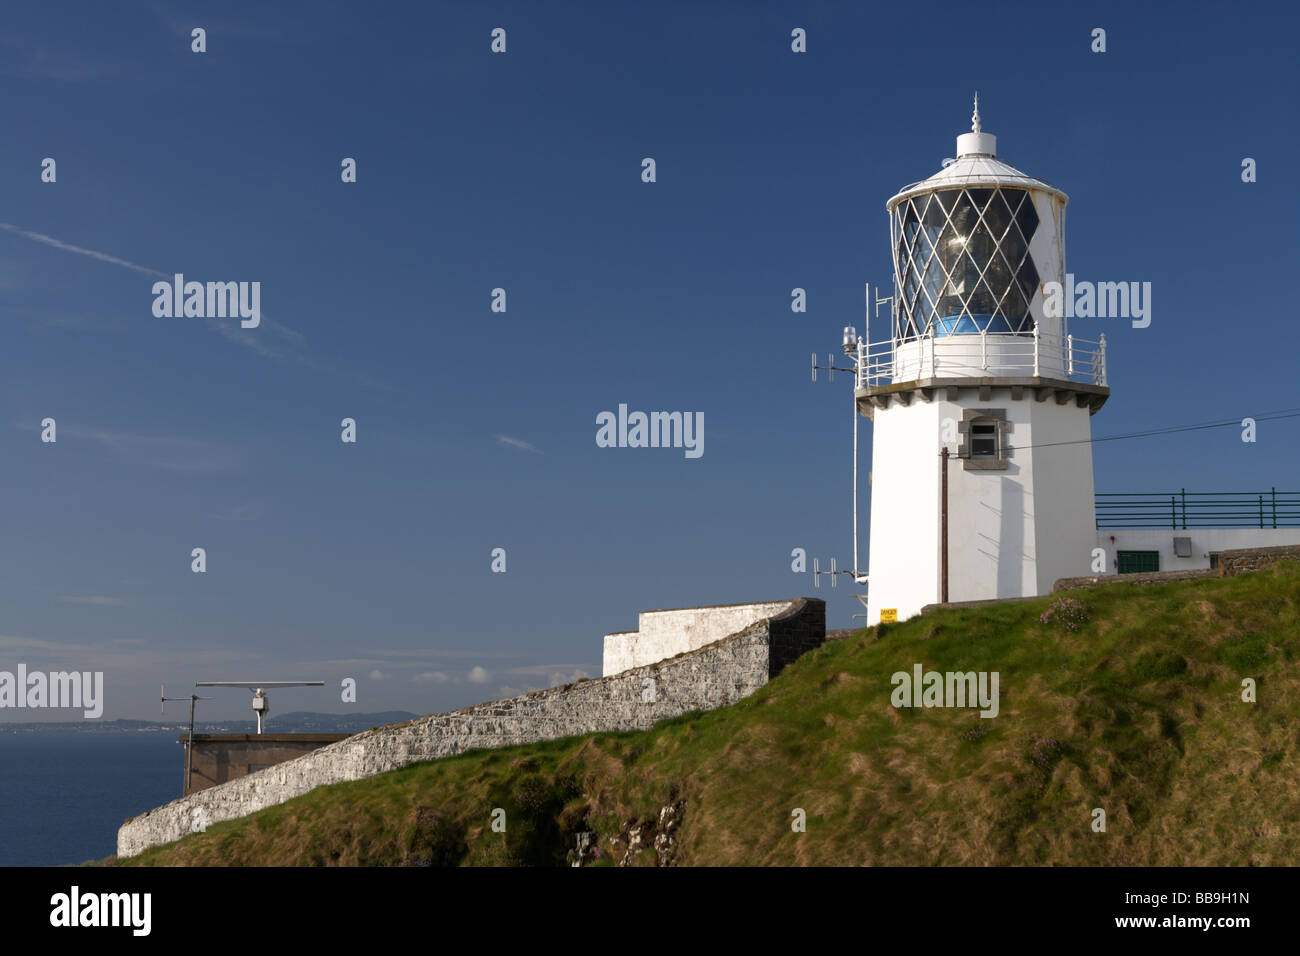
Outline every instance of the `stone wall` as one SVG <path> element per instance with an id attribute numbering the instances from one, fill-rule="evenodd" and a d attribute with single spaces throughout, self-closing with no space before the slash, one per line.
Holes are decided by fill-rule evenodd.
<path id="1" fill-rule="evenodd" d="M 788 608 L 765 622 L 769 633 L 768 651 L 769 678 L 774 677 L 794 660 L 825 642 L 827 633 L 826 629 L 825 602 L 818 599 L 800 598 L 786 603 Z"/>
<path id="2" fill-rule="evenodd" d="M 1168 571 L 1125 574 L 1111 574 L 1059 579 L 1055 584 L 1054 592 L 1074 590 L 1115 583 L 1144 584 L 1212 577 L 1222 577 L 1233 576 L 1267 567 L 1287 559 L 1300 561 L 1300 544 L 1227 550 L 1219 554 L 1217 569 Z"/>
<path id="3" fill-rule="evenodd" d="M 362 778 L 416 762 L 482 748 L 508 746 L 602 731 L 644 730 L 661 720 L 693 710 L 711 710 L 733 704 L 757 690 L 797 656 L 821 643 L 825 636 L 825 602 L 802 597 L 782 604 L 790 607 L 775 618 L 762 620 L 729 637 L 670 659 L 607 676 L 373 730 L 321 748 L 312 753 L 193 794 L 126 821 L 118 833 L 118 856 L 131 857 L 152 846 L 177 840 L 197 826 L 238 818 L 306 793 L 319 786 Z"/>
<path id="4" fill-rule="evenodd" d="M 1120 583 L 1136 585 L 1162 583 L 1172 581 L 1188 580 L 1220 576 L 1218 570 L 1184 570 L 1095 575 L 1060 579 L 1055 582 L 1054 592 L 1084 589 L 1101 585 Z"/>
<path id="5" fill-rule="evenodd" d="M 190 773 L 185 790 L 188 794 L 291 760 L 353 735 L 344 733 L 313 733 L 271 734 L 193 734 Z M 186 732 L 179 735 L 179 743 L 188 744 L 190 739 Z"/>
<path id="6" fill-rule="evenodd" d="M 1219 557 L 1219 571 L 1224 576 L 1230 576 L 1267 567 L 1287 559 L 1300 561 L 1300 545 L 1228 550 L 1222 552 Z"/>
<path id="7" fill-rule="evenodd" d="M 793 605 L 793 600 L 646 611 L 638 615 L 638 631 L 613 633 L 604 637 L 602 674 L 609 676 L 631 668 L 647 665 L 706 645 L 741 630 L 758 621 L 783 613 Z"/>

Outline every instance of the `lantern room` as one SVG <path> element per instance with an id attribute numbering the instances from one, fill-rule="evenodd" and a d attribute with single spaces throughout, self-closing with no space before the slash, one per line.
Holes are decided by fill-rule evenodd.
<path id="1" fill-rule="evenodd" d="M 1064 215 L 1068 197 L 1054 185 L 1028 176 L 996 158 L 996 137 L 982 131 L 977 98 L 970 131 L 957 138 L 957 156 L 932 177 L 905 187 L 889 200 L 895 293 L 892 328 L 893 380 L 937 376 L 1065 376 L 1070 360 L 1064 317 L 1045 314 L 1043 285 L 1064 280 Z"/>

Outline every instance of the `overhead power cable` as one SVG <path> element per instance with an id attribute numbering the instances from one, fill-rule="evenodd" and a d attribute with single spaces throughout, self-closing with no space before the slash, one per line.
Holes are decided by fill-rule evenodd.
<path id="1" fill-rule="evenodd" d="M 1020 446 L 1011 446 L 1011 451 L 1087 443 L 1092 444 L 1108 441 L 1157 436 L 1183 432 L 1231 426 L 1240 427 L 1244 418 L 1154 429 L 1144 431 L 1085 439 L 1053 442 L 1043 442 Z M 1285 409 L 1249 417 L 1251 421 L 1258 422 L 1300 417 L 1300 408 Z"/>

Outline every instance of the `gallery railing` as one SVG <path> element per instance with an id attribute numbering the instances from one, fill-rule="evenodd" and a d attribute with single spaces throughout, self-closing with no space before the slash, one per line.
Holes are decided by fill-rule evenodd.
<path id="1" fill-rule="evenodd" d="M 1044 376 L 1106 386 L 1106 345 L 1104 333 L 1096 342 L 1071 335 L 1062 338 L 1040 335 L 1037 329 L 1027 334 L 993 333 L 935 336 L 933 329 L 921 336 L 901 342 L 890 339 L 877 342 L 862 340 L 857 343 L 857 388 L 870 388 L 923 378 L 977 375 L 999 377 Z"/>

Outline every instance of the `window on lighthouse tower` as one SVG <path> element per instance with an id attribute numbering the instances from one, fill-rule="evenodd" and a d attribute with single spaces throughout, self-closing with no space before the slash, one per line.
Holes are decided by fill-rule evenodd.
<path id="1" fill-rule="evenodd" d="M 996 423 L 992 421 L 983 421 L 975 420 L 971 425 L 970 457 L 974 459 L 991 459 L 995 460 L 999 457 L 998 448 L 998 428 Z"/>
<path id="2" fill-rule="evenodd" d="M 926 192 L 903 201 L 895 209 L 896 263 L 899 298 L 899 339 L 904 341 L 928 334 L 939 336 L 988 333 L 1032 334 L 1034 324 L 1029 304 L 1039 285 L 1039 275 L 1028 248 L 1040 222 L 1029 191 L 1007 187 L 960 188 Z"/>
<path id="3" fill-rule="evenodd" d="M 957 457 L 962 460 L 964 469 L 970 471 L 1007 470 L 1009 466 L 1010 442 L 1010 426 L 1005 408 L 964 409 L 962 421 L 958 422 L 958 440 Z"/>

